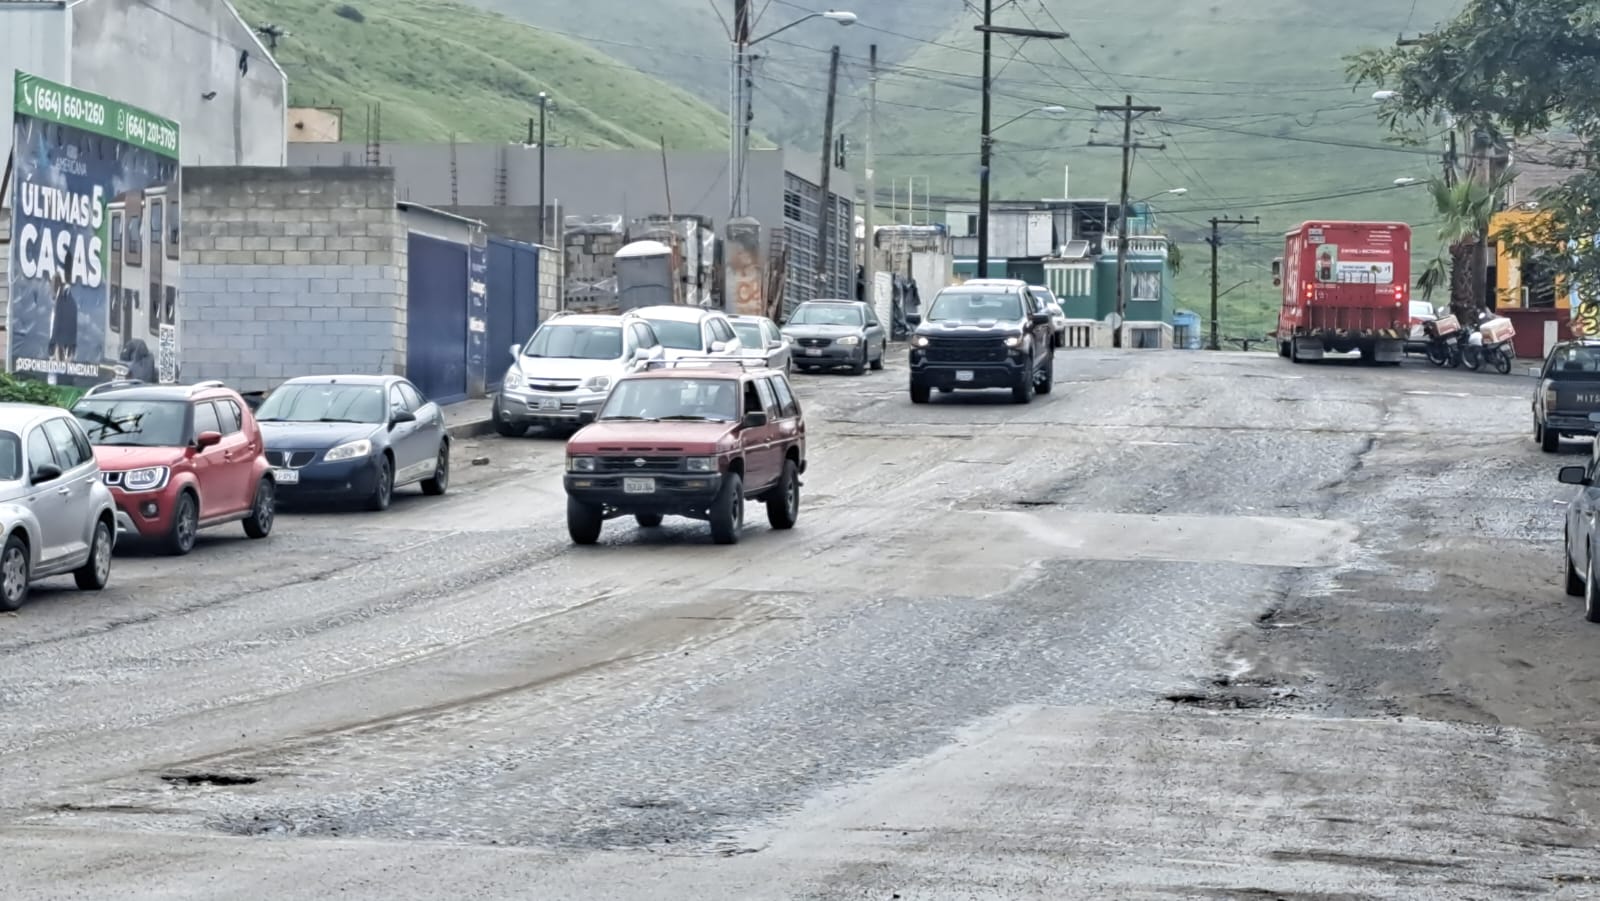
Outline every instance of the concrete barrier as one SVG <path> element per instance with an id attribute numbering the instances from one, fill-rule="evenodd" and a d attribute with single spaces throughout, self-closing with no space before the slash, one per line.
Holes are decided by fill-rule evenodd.
<path id="1" fill-rule="evenodd" d="M 1174 330 L 1171 324 L 1158 321 L 1129 321 L 1122 324 L 1122 347 L 1128 349 L 1173 349 Z"/>
<path id="2" fill-rule="evenodd" d="M 1063 349 L 1090 349 L 1111 347 L 1113 343 L 1110 329 L 1105 323 L 1090 319 L 1068 319 L 1064 334 Z"/>

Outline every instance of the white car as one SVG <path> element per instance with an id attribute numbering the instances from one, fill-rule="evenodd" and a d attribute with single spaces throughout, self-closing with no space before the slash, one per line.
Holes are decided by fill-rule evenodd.
<path id="1" fill-rule="evenodd" d="M 770 368 L 791 371 L 793 363 L 792 343 L 775 322 L 767 317 L 740 315 L 729 318 L 742 346 L 741 355 L 746 359 L 761 360 Z"/>
<path id="2" fill-rule="evenodd" d="M 0 524 L 6 536 L 0 550 L 0 611 L 15 611 L 26 602 L 32 581 L 71 572 L 80 590 L 101 590 L 108 584 L 116 535 L 115 503 L 101 473 L 89 441 L 76 419 L 65 409 L 28 404 L 0 403 Z"/>
<path id="3" fill-rule="evenodd" d="M 514 363 L 508 368 L 493 399 L 493 416 L 497 433 L 507 437 L 523 436 L 530 426 L 578 427 L 594 417 L 614 384 L 622 375 L 645 368 L 650 361 L 662 359 L 665 351 L 650 323 L 616 315 L 559 313 L 539 326 L 525 344 L 511 346 Z"/>
<path id="4" fill-rule="evenodd" d="M 1053 343 L 1055 347 L 1063 347 L 1065 343 L 1065 334 L 1067 326 L 1067 318 L 1054 294 L 1045 286 L 1029 286 L 1029 290 L 1038 298 L 1049 313 L 1052 321 Z"/>
<path id="5" fill-rule="evenodd" d="M 1437 314 L 1431 303 L 1425 300 L 1413 300 L 1409 301 L 1409 330 L 1405 348 L 1406 352 L 1425 352 L 1428 341 L 1424 326 L 1428 322 L 1437 319 Z"/>
<path id="6" fill-rule="evenodd" d="M 623 319 L 648 322 L 663 347 L 665 360 L 706 357 L 721 357 L 738 358 L 742 356 L 743 345 L 728 316 L 719 311 L 695 306 L 658 305 L 633 309 L 623 314 Z"/>

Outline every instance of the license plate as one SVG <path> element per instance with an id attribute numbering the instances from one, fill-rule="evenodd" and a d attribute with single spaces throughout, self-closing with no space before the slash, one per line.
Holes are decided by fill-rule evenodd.
<path id="1" fill-rule="evenodd" d="M 561 407 L 561 402 L 558 398 L 540 399 L 538 407 L 539 411 L 559 411 Z"/>
<path id="2" fill-rule="evenodd" d="M 624 494 L 649 494 L 655 492 L 655 480 L 652 478 L 625 478 L 623 481 Z"/>
<path id="3" fill-rule="evenodd" d="M 297 484 L 299 480 L 299 471 L 291 469 L 274 469 L 274 478 L 276 483 L 287 485 Z"/>
<path id="4" fill-rule="evenodd" d="M 822 350 L 819 348 L 805 348 L 805 355 L 814 357 L 822 355 Z"/>
<path id="5" fill-rule="evenodd" d="M 974 380 L 974 373 L 971 371 L 958 371 L 955 375 L 955 380 L 959 382 L 970 382 Z"/>

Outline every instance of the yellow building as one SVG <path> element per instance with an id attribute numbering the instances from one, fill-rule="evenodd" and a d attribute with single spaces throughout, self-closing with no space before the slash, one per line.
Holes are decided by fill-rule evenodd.
<path id="1" fill-rule="evenodd" d="M 1495 288 L 1495 306 L 1496 310 L 1537 309 L 1570 310 L 1572 303 L 1569 294 L 1549 270 L 1535 262 L 1524 259 L 1504 242 L 1495 241 L 1492 278 Z M 1490 236 L 1497 236 L 1504 233 L 1527 234 L 1548 217 L 1548 213 L 1524 208 L 1517 208 L 1496 213 L 1491 217 Z"/>

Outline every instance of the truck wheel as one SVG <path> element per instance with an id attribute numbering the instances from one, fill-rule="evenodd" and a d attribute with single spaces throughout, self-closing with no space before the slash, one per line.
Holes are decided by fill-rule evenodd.
<path id="1" fill-rule="evenodd" d="M 913 404 L 927 404 L 930 400 L 930 390 L 928 386 L 913 383 L 910 387 L 910 395 Z"/>
<path id="2" fill-rule="evenodd" d="M 785 530 L 794 528 L 798 518 L 800 494 L 800 486 L 797 468 L 793 460 L 786 460 L 779 483 L 769 494 L 766 500 L 767 511 L 770 525 L 774 530 Z"/>
<path id="3" fill-rule="evenodd" d="M 1053 351 L 1048 358 L 1039 376 L 1037 387 L 1037 393 L 1041 395 L 1047 395 L 1051 393 L 1053 389 L 1054 365 L 1054 355 Z"/>
<path id="4" fill-rule="evenodd" d="M 1541 428 L 1540 442 L 1542 450 L 1548 453 L 1557 453 L 1560 449 L 1560 433 L 1545 426 Z"/>
<path id="5" fill-rule="evenodd" d="M 738 473 L 730 473 L 725 479 L 719 492 L 712 504 L 709 517 L 713 540 L 717 544 L 728 545 L 738 543 L 739 533 L 743 526 L 744 502 L 742 480 Z"/>
<path id="6" fill-rule="evenodd" d="M 1019 404 L 1029 404 L 1034 399 L 1036 387 L 1036 375 L 1031 369 L 1023 373 L 1019 383 L 1012 388 L 1013 402 Z"/>
<path id="7" fill-rule="evenodd" d="M 593 505 L 569 497 L 567 503 L 567 523 L 570 537 L 575 544 L 584 545 L 592 545 L 598 541 L 603 527 L 603 517 L 601 509 Z"/>

